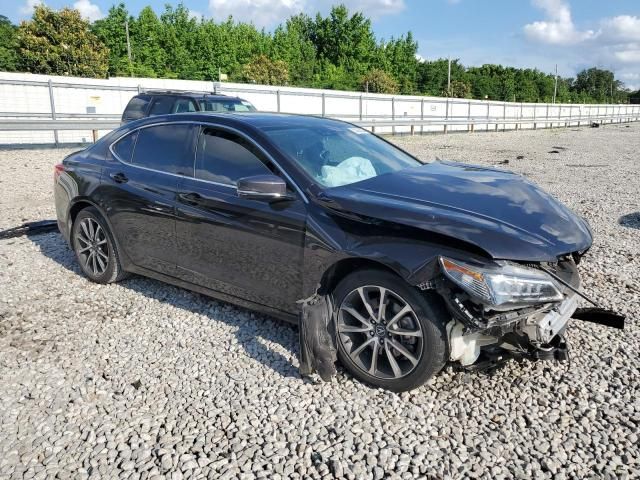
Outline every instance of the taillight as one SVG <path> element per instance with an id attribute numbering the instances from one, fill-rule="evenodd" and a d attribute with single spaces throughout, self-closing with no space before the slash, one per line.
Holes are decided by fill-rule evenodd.
<path id="1" fill-rule="evenodd" d="M 58 178 L 63 171 L 64 173 L 65 168 L 63 164 L 56 164 L 54 167 L 54 181 L 57 181 Z"/>

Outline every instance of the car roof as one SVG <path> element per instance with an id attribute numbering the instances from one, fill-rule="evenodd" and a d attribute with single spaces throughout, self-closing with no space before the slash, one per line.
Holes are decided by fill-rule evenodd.
<path id="1" fill-rule="evenodd" d="M 204 112 L 188 112 L 147 117 L 133 122 L 137 125 L 143 125 L 155 123 L 178 123 L 187 121 L 210 122 L 225 124 L 233 123 L 237 125 L 243 125 L 260 129 L 267 129 L 271 127 L 278 128 L 293 128 L 308 127 L 312 128 L 315 126 L 326 125 L 330 123 L 344 125 L 348 125 L 348 122 L 330 118 L 308 115 L 262 112 L 232 112 L 226 113 Z"/>
<path id="2" fill-rule="evenodd" d="M 240 100 L 240 97 L 228 96 L 223 94 L 219 94 L 207 92 L 185 91 L 157 90 L 151 90 L 147 91 L 144 91 L 135 96 L 143 95 L 156 96 L 170 96 L 185 97 L 202 99 L 227 100 Z"/>

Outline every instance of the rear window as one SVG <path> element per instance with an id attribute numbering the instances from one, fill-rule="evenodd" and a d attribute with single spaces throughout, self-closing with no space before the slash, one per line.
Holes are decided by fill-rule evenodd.
<path id="1" fill-rule="evenodd" d="M 162 115 L 172 113 L 172 109 L 175 99 L 174 97 L 164 97 L 160 96 L 155 98 L 149 116 Z"/>
<path id="2" fill-rule="evenodd" d="M 189 125 L 172 124 L 170 125 L 161 125 L 140 129 L 135 147 L 132 161 L 133 165 L 169 173 L 188 176 L 193 176 L 194 158 L 192 135 L 193 128 Z"/>
<path id="3" fill-rule="evenodd" d="M 142 118 L 146 116 L 147 107 L 150 101 L 150 97 L 146 95 L 139 95 L 132 98 L 129 102 L 123 114 L 123 120 L 136 120 Z"/>

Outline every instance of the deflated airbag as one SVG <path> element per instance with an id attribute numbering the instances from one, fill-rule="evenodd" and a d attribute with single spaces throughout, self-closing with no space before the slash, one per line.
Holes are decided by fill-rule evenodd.
<path id="1" fill-rule="evenodd" d="M 347 159 L 334 166 L 324 165 L 321 170 L 321 182 L 328 187 L 336 187 L 346 185 L 371 178 L 377 175 L 376 171 L 370 160 L 362 157 L 355 156 Z"/>

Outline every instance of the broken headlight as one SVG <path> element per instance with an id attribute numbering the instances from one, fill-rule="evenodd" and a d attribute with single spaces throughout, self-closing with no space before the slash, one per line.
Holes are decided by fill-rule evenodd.
<path id="1" fill-rule="evenodd" d="M 443 257 L 440 257 L 440 263 L 445 276 L 470 295 L 478 299 L 483 303 L 498 307 L 518 306 L 530 304 L 554 302 L 562 300 L 563 295 L 554 279 L 543 271 L 510 264 L 493 267 L 482 267 Z"/>

